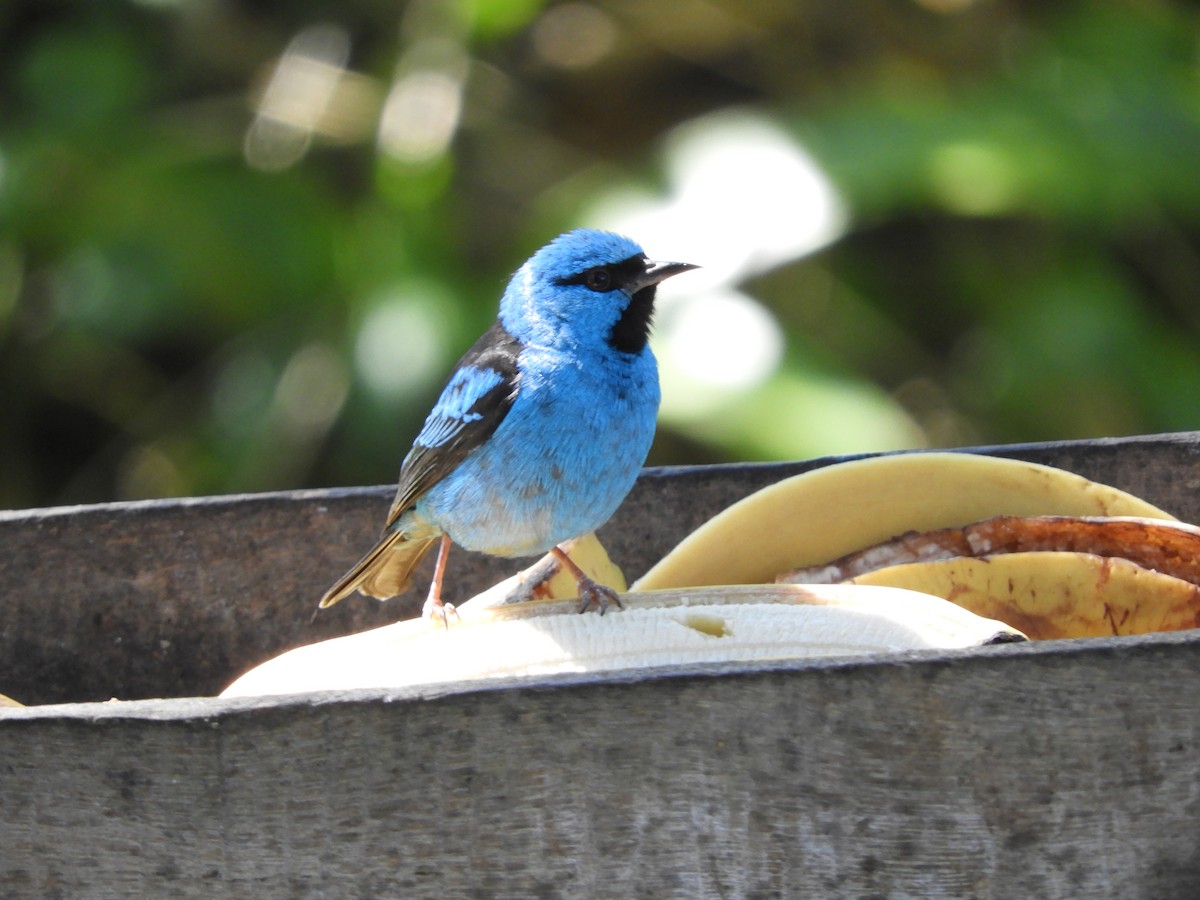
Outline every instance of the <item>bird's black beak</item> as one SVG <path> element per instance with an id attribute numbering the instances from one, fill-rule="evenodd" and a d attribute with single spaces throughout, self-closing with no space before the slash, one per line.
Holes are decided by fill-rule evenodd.
<path id="1" fill-rule="evenodd" d="M 631 295 L 643 289 L 660 283 L 671 276 L 700 267 L 691 263 L 654 261 L 646 260 L 644 272 L 634 276 L 625 286 Z"/>

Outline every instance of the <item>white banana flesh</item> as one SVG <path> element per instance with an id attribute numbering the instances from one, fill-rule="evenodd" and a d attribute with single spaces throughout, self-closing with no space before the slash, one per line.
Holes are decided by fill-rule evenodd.
<path id="1" fill-rule="evenodd" d="M 895 588 L 843 585 L 810 588 L 793 585 L 760 585 L 623 595 L 626 610 L 578 615 L 574 601 L 535 601 L 500 609 L 467 610 L 448 628 L 423 620 L 412 620 L 292 650 L 244 674 L 221 695 L 227 697 L 365 688 L 386 688 L 549 674 L 627 671 L 690 663 L 856 656 L 933 648 L 959 648 L 1023 638 L 1016 630 L 929 595 Z"/>

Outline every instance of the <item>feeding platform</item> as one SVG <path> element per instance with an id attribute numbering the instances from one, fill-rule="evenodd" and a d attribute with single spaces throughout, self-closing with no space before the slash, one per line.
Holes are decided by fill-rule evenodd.
<path id="1" fill-rule="evenodd" d="M 1 897 L 819 896 L 1193 896 L 1200 891 L 1195 825 L 1200 807 L 1200 632 L 1047 641 L 847 659 L 703 663 L 610 675 L 564 674 L 489 682 L 227 699 L 214 697 L 240 673 L 291 647 L 386 624 L 417 613 L 417 595 L 383 604 L 354 597 L 312 619 L 319 593 L 372 542 L 391 498 L 390 487 L 115 504 L 0 513 L 0 690 L 28 706 L 0 711 Z M 632 580 L 715 513 L 764 485 L 832 461 L 649 470 L 600 538 Z M 1172 435 L 988 448 L 988 453 L 1056 466 L 1133 493 L 1189 522 L 1200 522 L 1200 432 Z M 464 599 L 511 573 L 514 564 L 456 551 L 445 591 Z"/>

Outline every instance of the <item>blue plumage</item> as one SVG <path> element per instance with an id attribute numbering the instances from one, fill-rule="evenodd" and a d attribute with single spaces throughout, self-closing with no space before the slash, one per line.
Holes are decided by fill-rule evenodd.
<path id="1" fill-rule="evenodd" d="M 465 427 L 483 418 L 483 413 L 472 409 L 480 399 L 502 382 L 503 376 L 497 370 L 469 365 L 455 371 L 434 409 L 428 417 L 416 439 L 415 443 L 429 447 L 437 447 L 452 439 Z"/>
<path id="2" fill-rule="evenodd" d="M 537 252 L 514 274 L 502 298 L 498 320 L 461 359 L 402 465 L 398 490 L 379 544 L 323 596 L 321 606 L 329 606 L 355 590 L 384 599 L 406 589 L 411 571 L 434 542 L 440 543 L 439 560 L 425 612 L 444 615 L 440 595 L 441 574 L 450 542 L 497 556 L 527 556 L 553 551 L 579 578 L 582 602 L 604 606 L 615 594 L 591 582 L 567 560 L 558 545 L 600 527 L 612 515 L 632 486 L 652 442 L 660 394 L 655 361 L 647 343 L 656 285 L 669 276 L 694 268 L 691 264 L 651 262 L 635 242 L 611 233 L 583 229 L 564 234 Z"/>

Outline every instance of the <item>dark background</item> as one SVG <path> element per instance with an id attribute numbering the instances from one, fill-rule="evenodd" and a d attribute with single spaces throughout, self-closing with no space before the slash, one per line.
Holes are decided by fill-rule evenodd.
<path id="1" fill-rule="evenodd" d="M 1127 434 L 1200 428 L 1200 17 L 1191 3 L 1110 2 L 686 0 L 670 3 L 483 0 L 337 3 L 194 0 L 95 3 L 39 0 L 0 7 L 0 507 L 389 482 L 451 364 L 491 319 L 506 276 L 544 241 L 575 225 L 624 228 L 654 255 L 706 266 L 664 287 L 657 336 L 666 400 L 651 464 L 802 457 L 826 453 Z"/>

